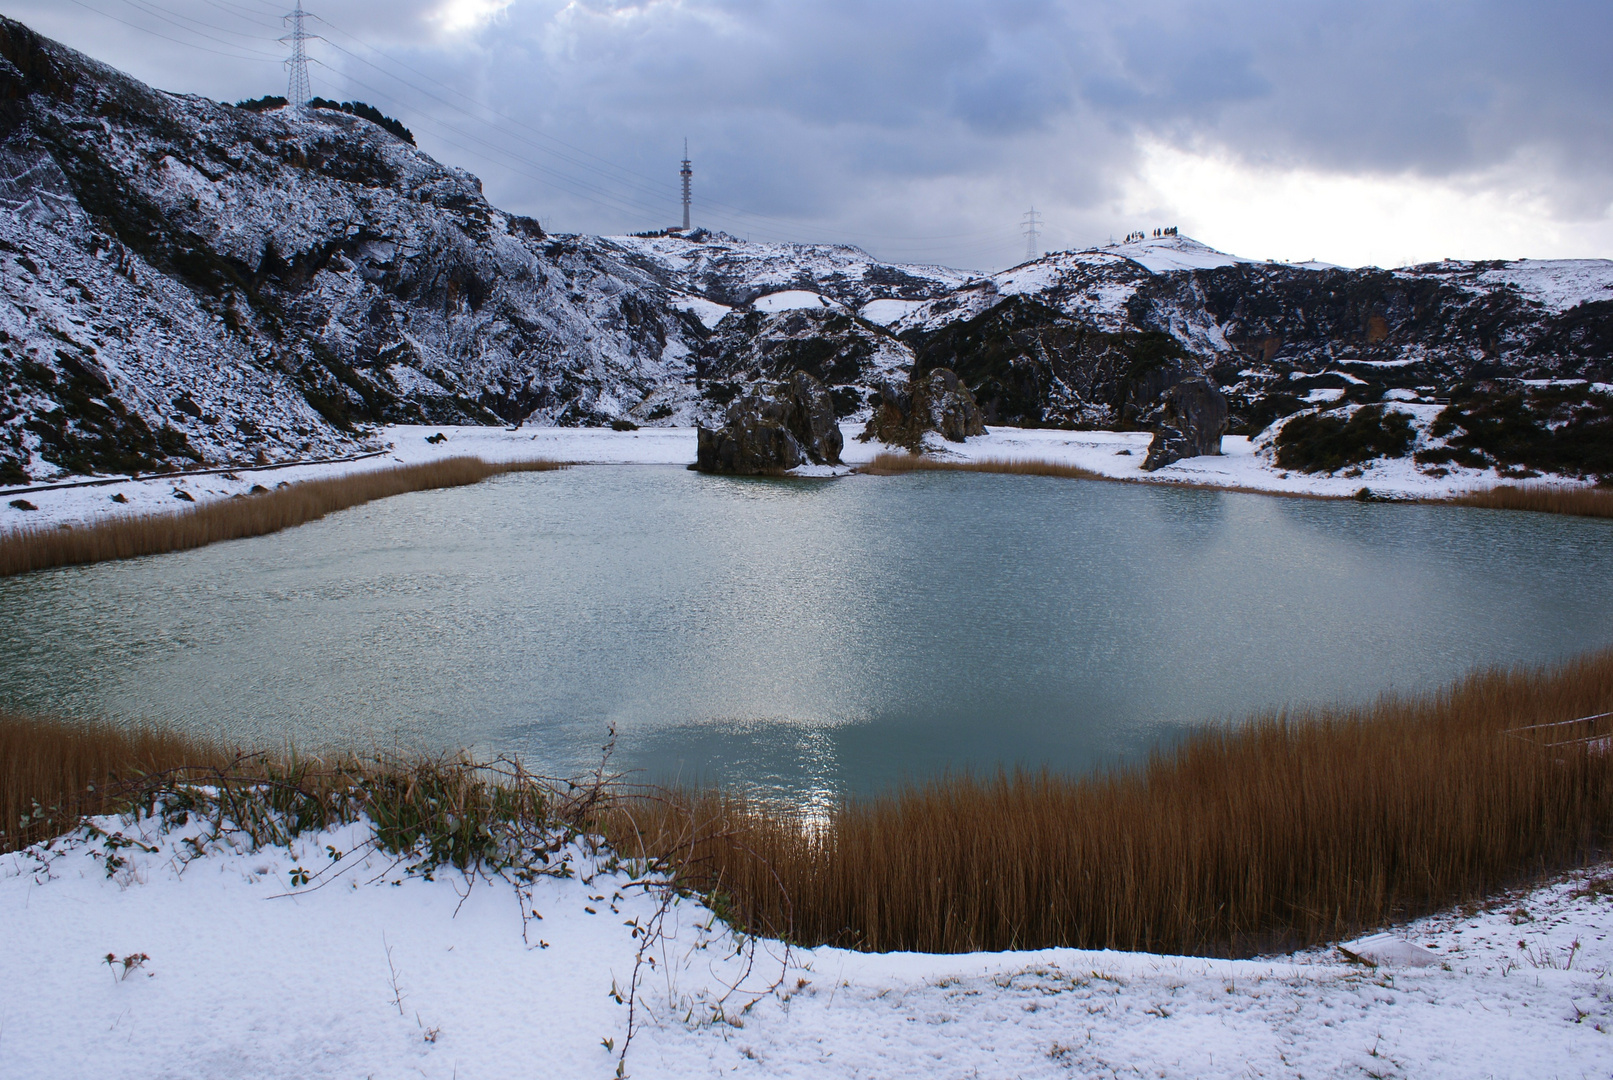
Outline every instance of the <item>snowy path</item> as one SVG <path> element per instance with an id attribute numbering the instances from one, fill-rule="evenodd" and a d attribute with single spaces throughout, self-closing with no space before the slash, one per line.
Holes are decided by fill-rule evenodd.
<path id="1" fill-rule="evenodd" d="M 531 901 L 543 918 L 525 923 L 511 884 L 479 882 L 467 892 L 457 874 L 395 883 L 378 858 L 310 892 L 287 897 L 291 869 L 329 866 L 327 846 L 351 852 L 363 838 L 357 825 L 307 839 L 291 852 L 217 850 L 197 859 L 183 839 L 195 826 L 135 851 L 112 878 L 83 846 L 42 863 L 26 854 L 0 857 L 0 1073 L 10 1080 L 63 1077 L 610 1077 L 627 1018 L 611 992 L 630 980 L 635 946 L 629 922 L 647 920 L 655 904 L 574 852 L 581 878 L 539 881 Z M 866 955 L 828 949 L 791 953 L 764 949 L 745 988 L 713 1006 L 741 971 L 698 904 L 684 902 L 640 994 L 648 1012 L 627 1059 L 633 1077 L 1248 1077 L 1605 1077 L 1613 1072 L 1613 898 L 1586 894 L 1579 876 L 1483 912 L 1427 919 L 1402 931 L 1446 960 L 1444 967 L 1379 971 L 1341 963 L 1333 953 L 1239 962 L 1073 950 L 941 956 Z M 123 976 L 123 956 L 146 956 Z"/>

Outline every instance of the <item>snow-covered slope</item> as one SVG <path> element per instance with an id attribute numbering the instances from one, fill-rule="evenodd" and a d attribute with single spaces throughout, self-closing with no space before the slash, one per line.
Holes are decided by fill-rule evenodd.
<path id="1" fill-rule="evenodd" d="M 528 883 L 495 876 L 413 875 L 375 851 L 367 822 L 304 835 L 287 847 L 254 849 L 237 834 L 214 835 L 197 818 L 164 834 L 144 822 L 101 818 L 99 839 L 78 837 L 0 857 L 0 975 L 13 990 L 0 1000 L 0 1056 L 8 1080 L 90 1076 L 295 1078 L 373 1076 L 474 1077 L 893 1077 L 1244 1076 L 1498 1078 L 1606 1076 L 1613 1067 L 1613 997 L 1607 986 L 1613 928 L 1608 876 L 1588 873 L 1397 929 L 1406 951 L 1437 960 L 1431 967 L 1365 967 L 1332 950 L 1247 961 L 1068 949 L 950 955 L 868 954 L 735 938 L 697 899 L 669 896 L 578 844 L 557 851 L 552 872 Z"/>

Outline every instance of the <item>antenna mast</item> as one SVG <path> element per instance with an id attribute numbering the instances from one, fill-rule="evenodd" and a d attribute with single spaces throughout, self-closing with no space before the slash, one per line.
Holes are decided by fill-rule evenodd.
<path id="1" fill-rule="evenodd" d="M 690 215 L 692 170 L 691 161 L 688 154 L 688 144 L 685 138 L 685 151 L 680 170 L 682 209 L 683 213 L 682 222 L 683 231 L 688 231 L 691 226 L 691 219 Z"/>
<path id="2" fill-rule="evenodd" d="M 1026 240 L 1026 261 L 1035 260 L 1039 255 L 1038 241 L 1039 237 L 1039 228 L 1043 223 L 1040 214 L 1032 207 L 1022 218 L 1023 233 Z"/>
<path id="3" fill-rule="evenodd" d="M 306 42 L 311 35 L 307 34 L 304 27 L 304 20 L 307 14 L 297 0 L 295 10 L 282 19 L 292 27 L 291 33 L 282 37 L 279 41 L 290 43 L 292 48 L 291 57 L 284 63 L 289 72 L 287 97 L 290 105 L 299 109 L 304 108 L 312 96 L 307 70 Z"/>

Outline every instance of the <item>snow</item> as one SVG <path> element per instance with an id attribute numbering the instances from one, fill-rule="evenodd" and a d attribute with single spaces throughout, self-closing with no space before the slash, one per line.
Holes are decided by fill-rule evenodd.
<path id="1" fill-rule="evenodd" d="M 538 458 L 584 465 L 688 465 L 696 458 L 696 430 L 689 427 L 646 427 L 624 433 L 607 428 L 392 425 L 379 430 L 387 451 L 355 460 L 249 468 L 197 476 L 156 476 L 99 485 L 42 490 L 0 489 L 0 529 L 85 524 L 115 515 L 169 511 L 247 493 L 255 484 L 269 487 L 457 456 L 476 456 L 492 462 Z M 1410 458 L 1384 459 L 1364 465 L 1360 476 L 1283 472 L 1271 460 L 1272 427 L 1255 442 L 1243 436 L 1224 436 L 1221 455 L 1186 459 L 1149 474 L 1141 469 L 1152 435 L 1146 432 L 1071 431 L 993 426 L 986 435 L 951 444 L 937 437 L 926 446 L 933 456 L 962 460 L 1004 459 L 1045 461 L 1076 466 L 1112 479 L 1148 483 L 1181 484 L 1282 494 L 1351 497 L 1365 487 L 1378 496 L 1389 498 L 1440 498 L 1504 483 L 1583 485 L 1583 481 L 1551 475 L 1525 482 L 1501 477 L 1496 471 L 1451 467 L 1448 476 L 1436 478 L 1421 472 Z M 851 467 L 869 463 L 878 453 L 906 451 L 876 442 L 859 442 L 863 423 L 842 421 L 844 464 Z M 1442 406 L 1395 399 L 1393 404 L 1425 428 Z M 847 470 L 802 466 L 796 476 L 843 476 Z M 7 505 L 20 496 L 38 508 L 27 512 Z M 425 441 L 439 432 L 447 437 L 439 444 Z M 193 502 L 175 498 L 182 490 Z"/>
<path id="2" fill-rule="evenodd" d="M 1156 274 L 1183 270 L 1210 269 L 1256 261 L 1227 254 L 1188 237 L 1172 236 L 1146 239 L 1112 246 L 1102 250 L 1122 255 Z"/>
<path id="3" fill-rule="evenodd" d="M 757 297 L 752 303 L 752 307 L 757 311 L 769 314 L 793 310 L 827 308 L 843 310 L 843 306 L 818 293 L 805 290 L 785 290 Z"/>
<path id="4" fill-rule="evenodd" d="M 960 444 L 935 441 L 931 456 L 969 462 L 988 459 L 1042 461 L 1079 467 L 1112 479 L 1144 483 L 1178 484 L 1276 494 L 1353 497 L 1364 487 L 1380 498 L 1441 498 L 1499 484 L 1580 484 L 1584 482 L 1551 476 L 1529 481 L 1506 480 L 1493 470 L 1451 468 L 1448 476 L 1436 478 L 1421 472 L 1410 458 L 1383 459 L 1363 465 L 1361 475 L 1286 473 L 1271 461 L 1271 428 L 1254 441 L 1244 436 L 1223 436 L 1222 455 L 1188 458 L 1148 474 L 1141 469 L 1152 437 L 1148 432 L 1070 431 L 1051 429 L 1022 429 L 994 426 L 983 436 L 973 436 Z M 849 434 L 843 456 L 850 464 L 870 461 L 875 453 L 896 449 L 857 442 Z M 1394 407 L 1413 415 L 1425 427 L 1442 406 L 1396 402 Z"/>
<path id="5" fill-rule="evenodd" d="M 733 308 L 697 296 L 683 295 L 672 297 L 670 303 L 674 308 L 692 313 L 698 318 L 707 329 L 714 329 Z"/>
<path id="6" fill-rule="evenodd" d="M 1347 958 L 1373 966 L 1390 967 L 1429 967 L 1438 965 L 1441 961 L 1438 955 L 1431 951 L 1390 933 L 1384 932 L 1340 944 L 1337 949 Z"/>
<path id="7" fill-rule="evenodd" d="M 364 1076 L 609 1078 L 627 1032 L 627 1008 L 615 998 L 632 984 L 638 929 L 655 917 L 659 898 L 575 844 L 563 853 L 575 877 L 541 877 L 528 887 L 447 872 L 425 881 L 369 850 L 364 822 L 256 852 L 204 837 L 195 822 L 163 836 L 145 822 L 98 821 L 150 847 L 122 850 L 126 864 L 109 875 L 94 843 L 72 842 L 0 857 L 0 978 L 14 990 L 0 998 L 0 1054 L 8 1080 L 69 1076 L 322 1078 Z M 626 1071 L 634 1077 L 1051 1077 L 1109 1075 L 1184 1077 L 1308 1076 L 1525 1077 L 1606 1075 L 1612 1067 L 1613 904 L 1607 883 L 1582 872 L 1522 894 L 1420 920 L 1394 932 L 1440 959 L 1428 968 L 1368 968 L 1331 949 L 1241 962 L 1076 949 L 940 955 L 791 950 L 765 939 L 749 955 L 692 899 L 673 904 L 641 977 Z M 316 875 L 306 888 L 291 885 L 296 867 Z"/>
<path id="8" fill-rule="evenodd" d="M 906 300 L 886 298 L 872 301 L 866 304 L 860 309 L 859 314 L 865 321 L 881 326 L 888 326 L 924 306 L 924 301 Z"/>
<path id="9" fill-rule="evenodd" d="M 1560 313 L 1583 303 L 1613 300 L 1613 260 L 1533 260 L 1525 259 L 1507 263 L 1499 269 L 1487 270 L 1479 274 L 1477 279 L 1480 284 L 1491 287 L 1503 284 L 1512 285 L 1527 297 L 1540 303 L 1553 313 Z"/>

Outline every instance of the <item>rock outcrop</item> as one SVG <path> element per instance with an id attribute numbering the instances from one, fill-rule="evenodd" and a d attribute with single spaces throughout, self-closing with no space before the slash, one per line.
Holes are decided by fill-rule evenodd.
<path id="1" fill-rule="evenodd" d="M 760 384 L 729 405 L 722 429 L 698 428 L 696 469 L 703 472 L 745 475 L 776 474 L 804 464 L 839 465 L 843 439 L 836 422 L 834 405 L 829 391 L 812 375 L 797 371 L 782 383 Z"/>
<path id="2" fill-rule="evenodd" d="M 1156 429 L 1143 467 L 1144 471 L 1153 471 L 1185 458 L 1221 454 L 1220 443 L 1227 424 L 1228 410 L 1226 401 L 1218 389 L 1206 379 L 1188 379 L 1171 386 L 1165 396 L 1165 404 L 1160 423 Z"/>
<path id="3" fill-rule="evenodd" d="M 968 436 L 986 434 L 982 413 L 973 395 L 950 368 L 937 368 L 900 386 L 884 380 L 878 384 L 879 401 L 860 438 L 864 442 L 872 439 L 918 451 L 925 433 L 935 431 L 948 441 L 961 442 Z"/>

